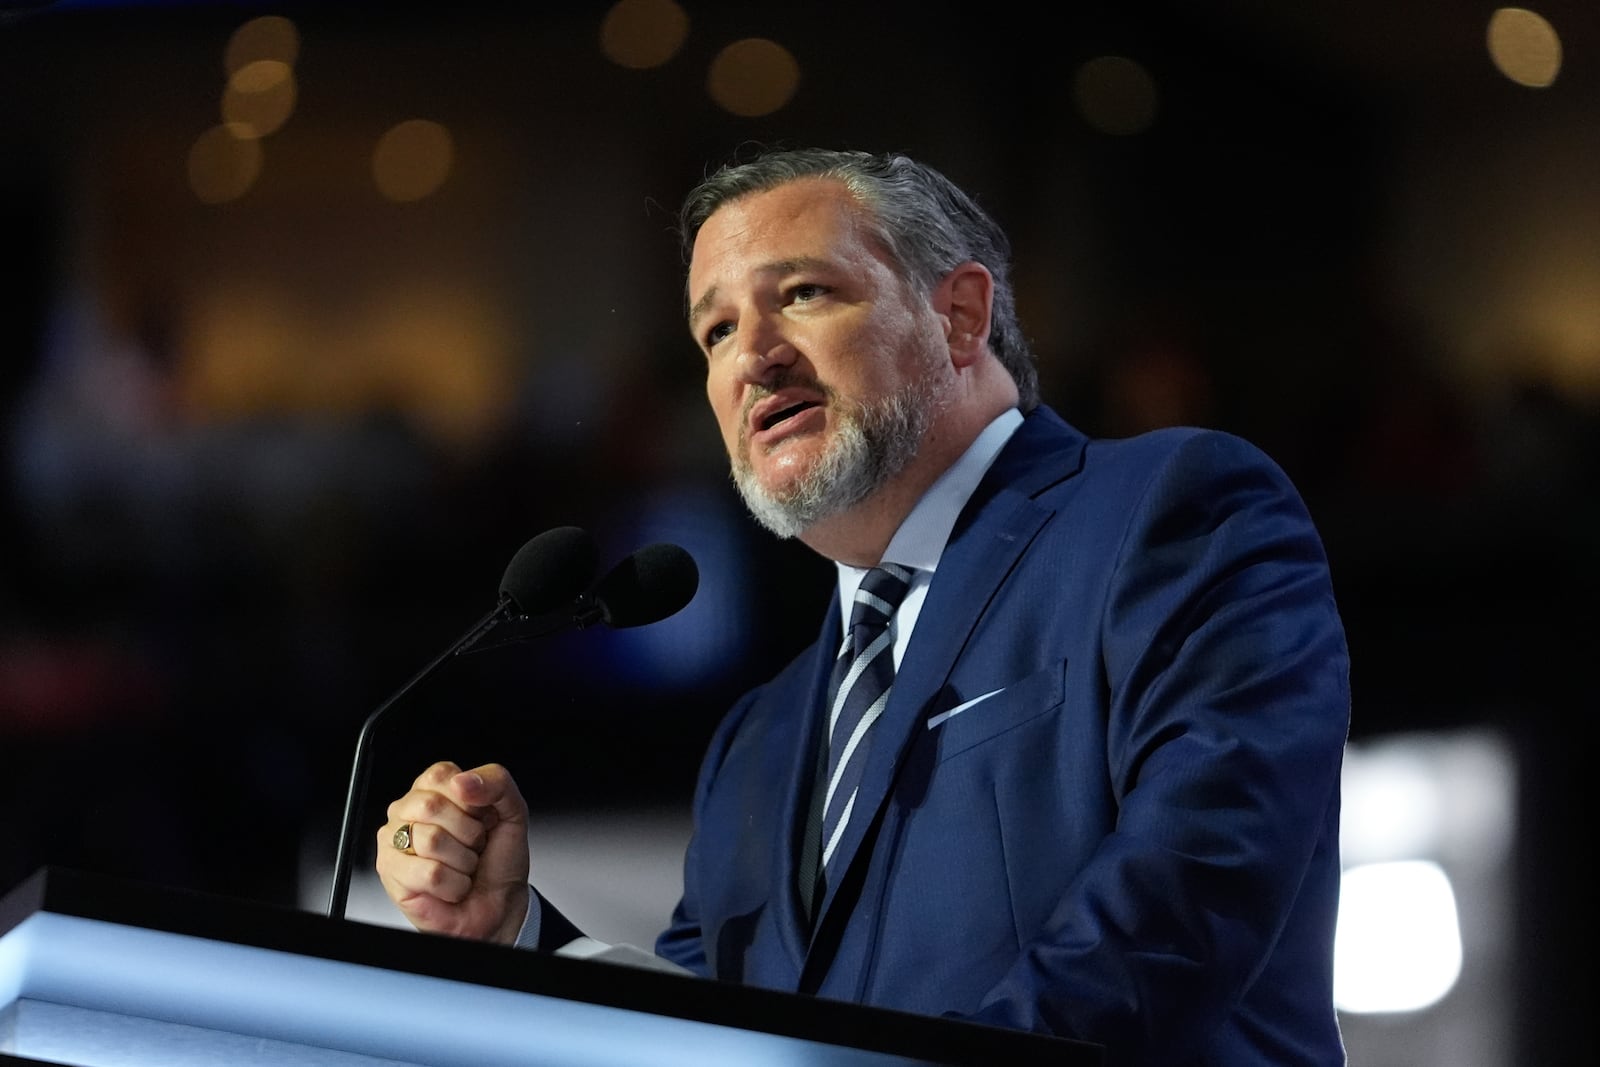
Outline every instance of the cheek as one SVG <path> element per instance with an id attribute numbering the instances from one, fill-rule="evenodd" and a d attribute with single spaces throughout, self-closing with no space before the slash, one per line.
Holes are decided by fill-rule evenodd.
<path id="1" fill-rule="evenodd" d="M 892 330 L 880 329 L 859 332 L 853 339 L 849 350 L 857 357 L 840 363 L 835 369 L 835 380 L 843 392 L 853 394 L 859 399 L 878 396 L 895 388 L 908 371 L 905 353 L 906 337 Z"/>
<path id="2" fill-rule="evenodd" d="M 731 455 L 737 443 L 740 414 L 737 399 L 732 390 L 719 383 L 714 375 L 708 376 L 706 389 L 708 402 L 726 446 Z"/>

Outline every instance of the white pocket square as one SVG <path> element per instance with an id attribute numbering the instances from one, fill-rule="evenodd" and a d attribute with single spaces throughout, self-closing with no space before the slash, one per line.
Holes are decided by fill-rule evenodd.
<path id="1" fill-rule="evenodd" d="M 930 718 L 926 724 L 927 729 L 933 729 L 947 720 L 1000 693 L 1004 691 L 1004 686 L 974 698 Z"/>

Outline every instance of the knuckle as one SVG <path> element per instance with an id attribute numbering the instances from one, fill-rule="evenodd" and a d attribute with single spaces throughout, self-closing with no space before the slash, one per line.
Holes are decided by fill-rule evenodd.
<path id="1" fill-rule="evenodd" d="M 461 895 L 462 874 L 440 862 L 430 860 L 425 862 L 425 867 L 422 873 L 422 880 L 429 894 L 455 903 Z"/>
<path id="2" fill-rule="evenodd" d="M 420 798 L 418 806 L 426 818 L 430 820 L 435 820 L 444 813 L 452 806 L 446 798 L 436 793 L 429 793 Z"/>
<path id="3" fill-rule="evenodd" d="M 433 764 L 424 771 L 417 779 L 417 785 L 435 785 L 443 782 L 459 772 L 459 768 L 453 763 L 449 761 L 441 761 Z"/>

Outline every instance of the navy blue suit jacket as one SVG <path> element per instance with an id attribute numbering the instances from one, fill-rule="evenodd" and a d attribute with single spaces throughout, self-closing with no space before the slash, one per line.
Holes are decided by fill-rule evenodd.
<path id="1" fill-rule="evenodd" d="M 1111 1064 L 1328 1065 L 1344 1061 L 1330 990 L 1338 875 L 1339 779 L 1349 711 L 1347 653 L 1322 546 L 1300 498 L 1276 465 L 1241 439 L 1213 431 L 1167 430 L 1119 441 L 1090 440 L 1043 407 L 1030 414 L 989 470 L 952 532 L 872 741 L 868 767 L 813 926 L 802 917 L 796 866 L 817 761 L 824 688 L 840 634 L 835 602 L 816 644 L 733 708 L 712 739 L 694 798 L 695 831 L 686 857 L 684 895 L 656 951 L 704 976 L 1066 1036 L 1105 1044 Z"/>

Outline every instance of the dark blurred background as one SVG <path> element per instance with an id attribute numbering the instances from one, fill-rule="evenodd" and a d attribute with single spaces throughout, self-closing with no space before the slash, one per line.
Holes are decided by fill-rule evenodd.
<path id="1" fill-rule="evenodd" d="M 751 142 L 907 150 L 976 193 L 1014 236 L 1020 308 L 1039 352 L 1045 399 L 1087 432 L 1118 435 L 1178 422 L 1227 428 L 1260 444 L 1296 479 L 1324 533 L 1353 651 L 1353 746 L 1399 738 L 1490 737 L 1513 769 L 1498 976 L 1466 1010 L 1349 1019 L 1353 1064 L 1587 1062 L 1590 921 L 1578 846 L 1594 806 L 1577 767 L 1594 699 L 1600 535 L 1600 11 L 1591 0 L 1541 1 L 1533 12 L 1466 0 L 1031 4 L 691 2 L 424 4 L 70 3 L 0 4 L 0 245 L 7 261 L 1 329 L 0 742 L 6 780 L 0 890 L 49 863 L 234 896 L 310 907 L 332 857 L 357 730 L 368 713 L 492 605 L 506 561 L 535 532 L 572 523 L 595 532 L 606 565 L 650 540 L 682 543 L 700 562 L 701 593 L 679 617 L 635 631 L 590 631 L 457 659 L 395 706 L 378 738 L 362 847 L 390 798 L 432 759 L 508 762 L 538 813 L 584 817 L 683 810 L 704 741 L 730 700 L 812 639 L 830 568 L 752 527 L 732 493 L 683 311 L 673 211 L 695 179 Z"/>

